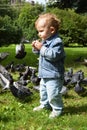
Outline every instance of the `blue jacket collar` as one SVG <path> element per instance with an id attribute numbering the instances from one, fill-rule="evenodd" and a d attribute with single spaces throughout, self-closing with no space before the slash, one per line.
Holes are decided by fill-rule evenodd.
<path id="1" fill-rule="evenodd" d="M 58 37 L 58 33 L 57 33 L 53 35 L 47 39 L 42 41 L 43 44 L 47 43 L 49 45 L 52 41 L 54 39 L 57 37 Z"/>

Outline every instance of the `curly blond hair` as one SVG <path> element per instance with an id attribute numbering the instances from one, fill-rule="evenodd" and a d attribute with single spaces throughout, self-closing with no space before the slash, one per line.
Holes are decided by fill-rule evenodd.
<path id="1" fill-rule="evenodd" d="M 48 13 L 43 14 L 39 15 L 39 16 L 35 23 L 35 27 L 37 28 L 37 26 L 40 20 L 45 20 L 46 26 L 51 27 L 51 26 L 54 27 L 56 32 L 57 32 L 60 26 L 60 21 L 61 23 L 60 18 L 59 20 L 55 14 Z"/>

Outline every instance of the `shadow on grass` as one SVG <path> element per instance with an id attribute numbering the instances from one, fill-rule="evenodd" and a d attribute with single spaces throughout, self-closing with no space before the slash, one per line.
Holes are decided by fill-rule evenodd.
<path id="1" fill-rule="evenodd" d="M 69 115 L 68 114 L 72 115 L 75 114 L 73 115 L 78 114 L 82 114 L 80 113 L 84 114 L 87 113 L 87 104 L 83 104 L 85 105 L 75 106 L 69 106 L 64 108 L 64 110 L 63 114 Z"/>
<path id="2" fill-rule="evenodd" d="M 0 121 L 1 121 L 5 123 L 9 122 L 11 119 L 11 117 L 4 114 L 3 116 L 3 114 L 1 115 L 0 116 Z"/>
<path id="3" fill-rule="evenodd" d="M 18 102 L 23 103 L 23 104 L 32 102 L 33 98 L 32 100 L 32 96 L 33 95 L 29 96 L 24 99 L 20 99 L 15 97 L 15 98 L 17 101 Z"/>

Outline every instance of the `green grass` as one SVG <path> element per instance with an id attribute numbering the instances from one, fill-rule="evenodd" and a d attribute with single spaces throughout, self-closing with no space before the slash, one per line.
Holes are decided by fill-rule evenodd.
<path id="1" fill-rule="evenodd" d="M 66 97 L 63 96 L 64 108 L 63 114 L 59 117 L 52 120 L 51 121 L 48 117 L 50 112 L 49 110 L 45 110 L 38 112 L 34 112 L 32 111 L 35 106 L 39 105 L 39 92 L 37 92 L 34 90 L 33 89 L 33 84 L 29 83 L 28 86 L 31 90 L 33 93 L 33 94 L 26 102 L 22 101 L 19 100 L 12 95 L 10 91 L 7 91 L 3 93 L 0 93 L 0 130 L 87 130 L 87 97 L 81 97 L 75 93 L 73 87 L 71 87 L 68 93 L 68 96 Z M 82 62 L 84 58 L 87 58 L 87 48 L 79 48 L 75 47 L 77 48 L 65 48 L 66 53 L 65 68 L 67 71 L 71 66 L 74 70 L 74 72 L 80 70 L 81 68 L 84 73 L 86 77 L 87 75 L 87 67 L 79 63 L 73 61 L 80 56 L 82 56 Z M 25 58 L 21 60 L 17 60 L 15 57 L 15 45 L 13 45 L 6 47 L 2 47 L 0 48 L 0 52 L 10 52 L 10 56 L 9 56 L 4 60 L 0 63 L 0 64 L 4 65 L 4 66 L 14 60 L 15 64 L 20 63 L 26 63 L 26 65 L 32 66 L 36 67 L 38 63 L 37 56 L 32 53 L 31 45 L 26 45 L 26 48 L 27 54 Z M 17 74 L 14 74 L 13 72 L 14 79 L 17 79 Z M 86 85 L 85 88 L 87 87 Z"/>
<path id="2" fill-rule="evenodd" d="M 24 63 L 27 65 L 32 66 L 33 63 L 33 66 L 36 66 L 38 62 L 37 57 L 36 55 L 32 53 L 32 51 L 31 44 L 25 45 L 25 49 L 27 53 L 28 54 L 24 57 L 26 58 L 21 59 L 23 60 L 17 59 L 15 57 L 15 49 L 16 45 L 14 44 L 11 45 L 7 47 L 2 47 L 0 48 L 0 52 L 8 52 L 11 54 L 6 58 L 7 59 L 1 62 L 4 66 L 5 65 L 11 62 L 12 61 L 14 61 L 15 64 L 17 64 L 21 63 L 19 64 Z"/>

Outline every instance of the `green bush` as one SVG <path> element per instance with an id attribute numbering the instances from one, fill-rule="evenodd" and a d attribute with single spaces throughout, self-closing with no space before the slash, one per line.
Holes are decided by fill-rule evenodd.
<path id="1" fill-rule="evenodd" d="M 34 6 L 33 6 L 30 4 L 25 4 L 21 10 L 18 20 L 18 24 L 22 29 L 24 37 L 30 40 L 37 38 L 37 34 L 34 26 L 35 21 L 39 14 L 43 12 L 43 6 L 37 4 Z"/>
<path id="2" fill-rule="evenodd" d="M 64 41 L 64 45 L 67 46 L 68 46 L 73 43 L 73 44 L 78 43 L 80 45 L 86 46 L 87 44 L 87 23 L 86 25 L 87 21 L 87 16 L 80 15 L 74 12 L 76 11 L 72 10 L 68 9 L 70 10 L 61 10 L 57 8 L 53 9 L 55 8 L 51 9 L 51 10 L 49 9 L 47 10 L 55 14 L 61 19 L 61 23 L 60 34 Z"/>
<path id="3" fill-rule="evenodd" d="M 44 6 L 38 4 L 32 5 L 28 3 L 23 4 L 25 5 L 20 6 L 20 8 L 17 7 L 13 8 L 8 6 L 6 7 L 0 8 L 0 46 L 4 44 L 19 43 L 22 37 L 31 41 L 38 38 L 36 29 L 35 29 L 34 25 L 36 18 L 37 20 L 38 15 L 44 12 Z M 87 45 L 87 16 L 85 15 L 81 15 L 74 12 L 76 11 L 68 9 L 67 10 L 63 10 L 56 8 L 46 8 L 46 12 L 50 12 L 56 14 L 61 20 L 61 27 L 59 31 L 60 35 L 63 40 L 64 44 L 64 46 L 76 45 L 85 46 Z"/>
<path id="4" fill-rule="evenodd" d="M 0 4 L 0 16 L 4 17 L 5 15 L 9 15 L 8 16 L 12 18 L 10 19 L 14 19 L 17 18 L 20 12 L 20 9 L 18 9 L 13 6 L 6 4 Z"/>
<path id="5" fill-rule="evenodd" d="M 4 16 L 6 17 L 0 17 L 0 46 L 5 45 L 3 44 L 8 45 L 10 43 L 19 43 L 22 36 L 22 31 L 18 26 L 14 24 L 12 20 L 9 16 Z"/>
<path id="6" fill-rule="evenodd" d="M 22 35 L 22 29 L 17 25 L 16 21 L 19 15 L 19 10 L 18 9 L 13 7 L 14 6 L 2 5 L 4 4 L 0 5 L 0 46 L 5 45 L 9 45 L 10 42 L 10 44 L 13 43 L 19 43 L 21 39 Z"/>

